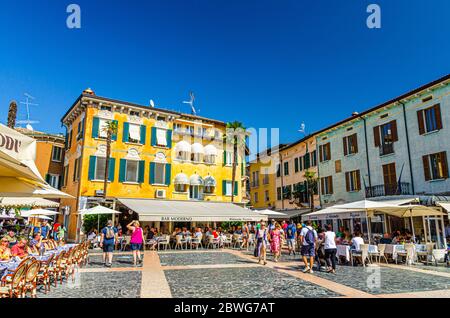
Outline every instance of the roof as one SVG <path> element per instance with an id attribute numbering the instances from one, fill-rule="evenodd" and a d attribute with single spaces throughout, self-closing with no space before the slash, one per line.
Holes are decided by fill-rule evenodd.
<path id="1" fill-rule="evenodd" d="M 225 122 L 200 116 L 175 111 L 167 109 L 152 107 L 124 101 L 105 97 L 90 94 L 82 93 L 76 100 L 69 109 L 64 115 L 61 119 L 62 123 L 64 120 L 71 112 L 78 103 L 84 98 L 102 101 L 112 103 L 122 104 L 125 105 L 146 110 L 151 110 L 164 113 L 176 115 L 189 118 L 202 120 L 209 121 L 226 126 Z"/>
<path id="2" fill-rule="evenodd" d="M 57 141 L 59 141 L 63 143 L 65 142 L 65 138 L 63 134 L 55 134 L 38 131 L 34 130 L 30 130 L 25 128 L 17 127 L 13 128 L 19 132 L 23 134 L 33 138 L 37 140 L 48 139 L 53 139 Z"/>
<path id="3" fill-rule="evenodd" d="M 267 217 L 248 209 L 243 208 L 233 203 L 194 201 L 160 200 L 152 199 L 134 199 L 118 198 L 119 201 L 130 209 L 138 213 L 140 221 L 155 221 L 172 222 L 183 221 L 188 222 L 195 221 L 212 222 L 217 221 L 221 222 L 226 221 L 254 221 L 267 220 Z"/>

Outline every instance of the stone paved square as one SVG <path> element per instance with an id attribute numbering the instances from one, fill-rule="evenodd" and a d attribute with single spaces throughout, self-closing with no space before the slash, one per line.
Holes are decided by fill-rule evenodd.
<path id="1" fill-rule="evenodd" d="M 47 295 L 41 291 L 38 292 L 38 298 L 136 298 L 140 297 L 141 277 L 141 273 L 134 271 L 125 271 L 121 272 L 80 272 L 79 280 L 76 280 L 75 284 L 64 281 L 62 286 L 58 284 L 56 288 L 52 286 L 50 291 Z"/>
<path id="2" fill-rule="evenodd" d="M 173 297 L 186 298 L 190 297 L 221 298 L 262 298 L 266 297 L 287 298 L 336 297 L 340 295 L 329 290 L 283 273 L 281 273 L 269 268 L 259 267 L 252 268 L 191 269 L 187 270 L 165 270 L 165 274 L 169 284 Z"/>
<path id="3" fill-rule="evenodd" d="M 133 256 L 131 255 L 124 255 L 118 254 L 120 255 L 114 255 L 113 257 L 112 268 L 118 268 L 133 267 Z M 103 264 L 102 256 L 98 255 L 90 255 L 89 260 L 89 264 L 85 267 L 88 268 L 106 268 Z M 142 264 L 138 264 L 137 267 L 142 267 Z"/>
<path id="4" fill-rule="evenodd" d="M 174 266 L 197 265 L 203 265 L 226 264 L 248 264 L 252 262 L 238 256 L 224 252 L 212 252 L 195 251 L 187 253 L 180 252 L 166 253 L 159 253 L 160 261 L 162 266 Z"/>

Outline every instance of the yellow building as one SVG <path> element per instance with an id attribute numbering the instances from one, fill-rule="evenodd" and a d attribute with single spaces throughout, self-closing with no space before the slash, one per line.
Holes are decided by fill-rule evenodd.
<path id="1" fill-rule="evenodd" d="M 238 166 L 234 187 L 232 183 L 232 146 L 225 146 L 223 137 L 226 132 L 226 123 L 220 121 L 148 106 L 144 106 L 97 96 L 90 90 L 86 90 L 74 103 L 62 119 L 63 125 L 67 128 L 66 149 L 62 190 L 77 198 L 63 200 L 62 205 L 68 218 L 69 237 L 73 240 L 80 229 L 80 221 L 76 213 L 79 209 L 88 208 L 102 201 L 104 184 L 106 141 L 105 125 L 112 120 L 118 124 L 118 133 L 113 136 L 107 192 L 106 197 L 109 205 L 122 211 L 142 212 L 145 204 L 149 210 L 156 209 L 156 201 L 163 201 L 169 209 L 167 201 L 204 202 L 215 202 L 228 203 L 232 202 L 232 189 L 234 189 L 234 203 L 241 203 L 245 189 L 245 150 L 239 149 Z M 162 224 L 161 221 L 169 219 L 158 216 L 145 215 L 142 220 L 151 220 L 153 225 L 169 230 L 174 224 Z M 192 218 L 174 217 L 169 220 L 184 222 L 186 226 L 200 225 Z M 129 209 L 132 203 L 131 199 L 147 200 L 136 209 Z M 206 205 L 208 211 L 225 209 L 224 205 Z M 216 219 L 209 217 L 199 217 L 200 223 L 205 224 Z M 171 211 L 164 211 L 169 218 Z M 193 205 L 183 207 L 188 210 Z M 224 219 L 217 217 L 217 222 Z M 230 210 L 236 208 L 228 206 Z"/>
<path id="2" fill-rule="evenodd" d="M 276 169 L 278 161 L 278 150 L 273 148 L 262 152 L 256 155 L 256 158 L 249 163 L 249 174 L 250 202 L 251 206 L 256 209 L 274 209 L 276 202 Z M 284 145 L 280 145 L 281 149 Z"/>

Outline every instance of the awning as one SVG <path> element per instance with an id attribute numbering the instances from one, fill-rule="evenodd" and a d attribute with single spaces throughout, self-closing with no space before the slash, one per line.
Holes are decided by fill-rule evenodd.
<path id="1" fill-rule="evenodd" d="M 216 180 L 211 176 L 207 176 L 204 180 L 204 184 L 205 186 L 214 187 L 216 186 Z"/>
<path id="2" fill-rule="evenodd" d="M 204 147 L 199 143 L 194 143 L 193 145 L 192 143 L 191 149 L 191 153 L 196 154 L 204 154 Z"/>
<path id="3" fill-rule="evenodd" d="M 179 142 L 178 142 L 175 147 L 175 151 L 178 152 L 189 152 L 190 154 L 191 149 L 190 144 L 187 142 L 183 140 Z"/>
<path id="4" fill-rule="evenodd" d="M 215 155 L 213 156 L 217 155 L 217 148 L 213 145 L 208 145 L 204 147 L 204 151 L 205 155 Z"/>
<path id="5" fill-rule="evenodd" d="M 64 198 L 72 198 L 74 197 L 56 189 L 47 184 L 30 180 L 28 179 L 8 177 L 0 177 L 0 197 L 38 197 L 51 199 Z"/>
<path id="6" fill-rule="evenodd" d="M 41 198 L 36 198 L 16 197 L 2 197 L 4 198 L 0 198 L 0 208 L 7 207 L 38 207 L 45 208 L 43 207 L 51 208 L 55 208 L 59 207 L 60 204 L 57 202 L 48 200 Z"/>
<path id="7" fill-rule="evenodd" d="M 176 175 L 174 180 L 174 184 L 181 185 L 185 185 L 189 184 L 189 180 L 186 174 L 182 173 L 180 173 Z"/>
<path id="8" fill-rule="evenodd" d="M 202 176 L 196 175 L 192 175 L 189 180 L 189 184 L 195 186 L 203 186 L 204 184 L 204 182 L 202 178 L 200 177 Z"/>
<path id="9" fill-rule="evenodd" d="M 440 206 L 449 213 L 450 213 L 450 202 L 437 202 L 436 204 Z"/>
<path id="10" fill-rule="evenodd" d="M 200 222 L 224 222 L 228 221 L 243 222 L 254 222 L 263 220 L 267 221 L 267 217 L 251 210 L 240 207 L 232 203 L 212 202 L 186 201 L 143 199 L 119 199 L 117 200 L 130 209 L 138 213 L 140 221 L 184 222 L 189 222 L 193 221 Z"/>

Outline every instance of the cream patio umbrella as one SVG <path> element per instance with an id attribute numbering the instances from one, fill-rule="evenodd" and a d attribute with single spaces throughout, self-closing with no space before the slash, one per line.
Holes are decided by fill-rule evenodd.
<path id="1" fill-rule="evenodd" d="M 97 215 L 98 217 L 98 229 L 100 232 L 99 225 L 99 219 L 100 215 L 115 214 L 121 214 L 121 212 L 115 210 L 99 205 L 89 209 L 80 210 L 79 213 L 80 216 L 91 215 Z"/>
<path id="2" fill-rule="evenodd" d="M 36 197 L 32 197 L 28 198 L 24 197 L 0 197 L 0 208 L 15 207 L 19 208 L 22 207 L 27 207 L 50 208 L 57 208 L 61 205 L 57 202 L 53 201 L 42 198 Z"/>
<path id="3" fill-rule="evenodd" d="M 267 209 L 263 210 L 253 210 L 256 212 L 262 215 L 274 216 L 278 216 L 282 217 L 283 216 L 287 216 L 287 214 L 280 212 Z"/>

